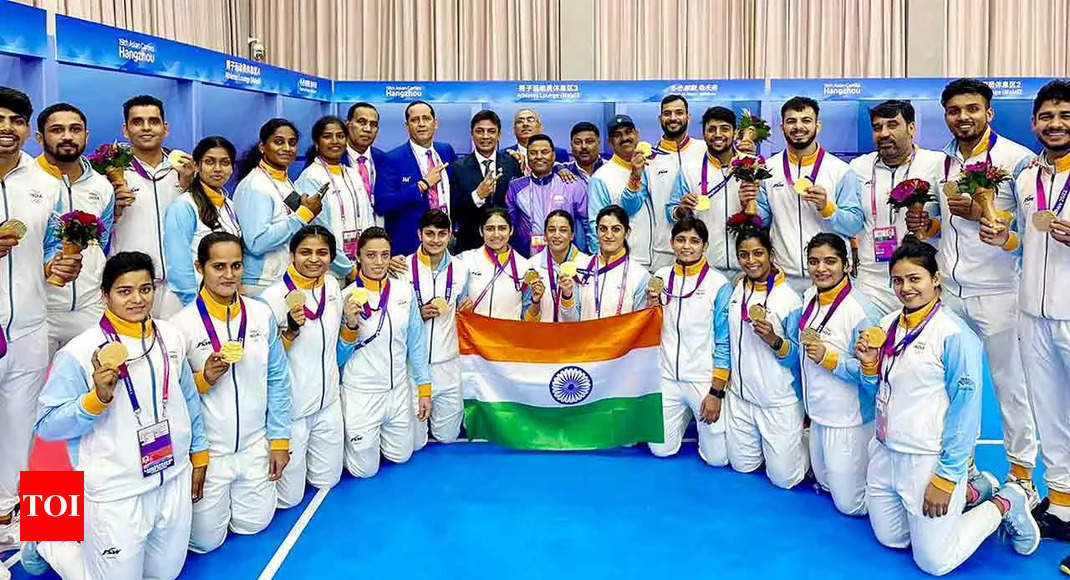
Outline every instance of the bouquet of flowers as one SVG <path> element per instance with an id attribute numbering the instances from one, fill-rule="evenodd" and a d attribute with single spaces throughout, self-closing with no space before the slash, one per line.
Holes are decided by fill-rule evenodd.
<path id="1" fill-rule="evenodd" d="M 733 215 L 726 221 L 726 228 L 728 232 L 737 237 L 746 230 L 755 229 L 762 229 L 763 225 L 761 220 L 757 215 L 741 212 Z"/>
<path id="2" fill-rule="evenodd" d="M 95 215 L 76 210 L 61 215 L 58 219 L 57 236 L 62 242 L 62 254 L 67 255 L 79 254 L 91 244 L 99 243 L 103 235 L 104 226 Z M 54 286 L 61 287 L 67 284 L 65 280 L 53 274 L 47 279 L 48 283 Z"/>
<path id="3" fill-rule="evenodd" d="M 1007 172 L 1001 168 L 985 162 L 966 165 L 961 174 L 955 182 L 955 186 L 960 194 L 969 195 L 981 208 L 983 217 L 1000 228 L 1004 227 L 999 222 L 1000 215 L 994 205 L 995 195 L 999 185 L 1010 178 Z"/>
<path id="4" fill-rule="evenodd" d="M 887 203 L 896 210 L 915 207 L 919 208 L 926 203 L 936 199 L 930 194 L 931 184 L 927 181 L 916 178 L 911 178 L 903 181 L 896 185 L 890 193 Z"/>
<path id="5" fill-rule="evenodd" d="M 739 154 L 731 160 L 731 175 L 742 182 L 756 183 L 773 176 L 766 165 L 763 157 L 756 155 Z M 744 208 L 744 213 L 751 215 L 757 214 L 757 206 L 755 201 L 748 201 Z"/>
<path id="6" fill-rule="evenodd" d="M 93 153 L 88 155 L 87 158 L 94 171 L 106 176 L 109 181 L 116 190 L 127 187 L 123 171 L 131 166 L 133 155 L 129 146 L 114 142 L 100 145 Z M 122 206 L 116 206 L 116 212 L 121 214 Z"/>
<path id="7" fill-rule="evenodd" d="M 766 121 L 755 115 L 748 109 L 743 109 L 743 113 L 738 125 L 737 133 L 739 142 L 749 142 L 750 146 L 752 150 L 760 143 L 768 138 L 771 133 L 770 127 Z"/>

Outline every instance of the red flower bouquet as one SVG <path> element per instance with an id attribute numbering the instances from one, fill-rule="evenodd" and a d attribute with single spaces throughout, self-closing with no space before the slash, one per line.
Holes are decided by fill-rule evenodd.
<path id="1" fill-rule="evenodd" d="M 757 183 L 765 179 L 772 177 L 770 170 L 765 164 L 765 159 L 760 156 L 743 154 L 739 154 L 731 160 L 731 175 L 742 182 L 753 183 Z M 755 201 L 748 201 L 744 208 L 744 213 L 751 215 L 757 214 L 757 206 Z"/>
<path id="2" fill-rule="evenodd" d="M 105 176 L 116 190 L 126 187 L 124 171 L 131 166 L 133 155 L 129 146 L 115 142 L 101 145 L 92 153 L 86 157 L 95 171 Z M 117 218 L 122 212 L 122 206 L 116 205 Z"/>
<path id="3" fill-rule="evenodd" d="M 955 186 L 960 194 L 971 196 L 974 202 L 980 206 L 983 217 L 1001 229 L 1005 227 L 999 222 L 1000 214 L 994 205 L 996 191 L 1002 183 L 1010 178 L 1007 172 L 1000 167 L 984 162 L 967 165 L 961 174 L 955 182 Z"/>
<path id="4" fill-rule="evenodd" d="M 913 178 L 899 183 L 891 191 L 887 203 L 897 210 L 914 206 L 922 206 L 926 203 L 936 199 L 930 194 L 931 184 L 927 181 L 921 179 Z"/>
<path id="5" fill-rule="evenodd" d="M 737 237 L 746 230 L 757 229 L 762 229 L 763 225 L 761 219 L 756 215 L 741 212 L 733 215 L 726 221 L 726 228 L 728 232 Z"/>
<path id="6" fill-rule="evenodd" d="M 91 244 L 99 243 L 103 235 L 104 226 L 96 216 L 85 212 L 74 210 L 58 217 L 57 237 L 62 241 L 62 254 L 67 255 L 79 254 Z M 62 288 L 67 282 L 54 274 L 47 279 L 48 284 Z"/>

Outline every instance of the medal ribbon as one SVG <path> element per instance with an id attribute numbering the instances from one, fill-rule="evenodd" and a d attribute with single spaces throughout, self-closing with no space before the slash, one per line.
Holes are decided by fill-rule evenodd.
<path id="1" fill-rule="evenodd" d="M 681 301 L 692 296 L 701 285 L 704 279 L 710 270 L 710 267 L 707 261 L 703 266 L 698 275 L 694 288 L 690 292 L 675 297 L 672 293 L 675 279 L 675 267 L 671 270 L 666 290 L 664 292 L 669 300 L 673 298 L 679 298 Z M 682 275 L 681 288 L 684 288 L 684 280 L 686 280 L 686 274 Z"/>
<path id="2" fill-rule="evenodd" d="M 310 320 L 316 320 L 323 314 L 325 306 L 325 288 L 326 284 L 322 282 L 320 295 L 318 302 L 317 310 L 314 312 L 304 306 L 304 313 L 306 318 Z M 283 274 L 283 281 L 290 292 L 299 291 L 292 279 L 288 271 Z M 315 300 L 315 293 L 313 288 L 313 297 Z"/>
<path id="3" fill-rule="evenodd" d="M 828 311 L 823 318 L 820 324 L 815 330 L 821 332 L 825 327 L 835 312 L 846 298 L 852 289 L 852 285 L 848 277 L 844 286 L 839 292 L 832 303 Z M 798 330 L 804 330 L 808 325 L 809 318 L 818 304 L 820 292 L 818 292 L 811 300 L 800 318 L 798 325 Z"/>
<path id="4" fill-rule="evenodd" d="M 596 308 L 596 317 L 601 319 L 601 292 L 599 282 L 599 277 L 604 274 L 614 269 L 623 263 L 624 267 L 623 277 L 620 289 L 616 311 L 616 315 L 620 315 L 622 311 L 630 260 L 628 260 L 629 254 L 627 250 L 620 258 L 600 268 L 596 267 L 599 255 L 592 256 L 588 269 L 589 275 L 593 273 L 594 281 L 595 298 Z"/>
<path id="5" fill-rule="evenodd" d="M 504 272 L 506 263 L 499 263 L 496 255 L 488 247 L 484 245 L 484 251 L 486 256 L 495 266 L 495 271 L 491 279 L 484 288 L 473 304 L 473 309 L 477 306 L 493 286 L 499 276 Z M 518 275 L 515 257 L 515 253 L 509 248 L 509 255 L 508 264 L 511 270 L 511 276 L 514 285 L 515 291 L 520 292 L 523 285 L 520 280 Z"/>
<path id="6" fill-rule="evenodd" d="M 741 312 L 743 321 L 748 322 L 750 321 L 748 306 L 749 297 L 754 295 L 755 289 L 755 285 L 752 281 L 750 296 L 746 291 L 746 279 L 742 291 Z M 765 300 L 763 302 L 763 307 L 767 304 L 769 296 L 774 285 L 777 272 L 775 269 L 771 269 L 767 279 Z"/>
<path id="7" fill-rule="evenodd" d="M 411 268 L 414 290 L 416 295 L 417 301 L 420 306 L 424 306 L 420 286 L 420 281 L 417 252 L 412 255 L 411 262 Z M 446 286 L 444 299 L 448 304 L 451 296 L 453 280 L 453 264 L 451 260 L 447 267 L 446 280 Z M 431 276 L 434 277 L 433 271 Z"/>
<path id="8" fill-rule="evenodd" d="M 986 156 L 985 163 L 990 166 L 992 162 L 991 153 L 992 149 L 997 140 L 997 135 L 995 131 L 990 129 L 990 135 L 986 150 Z M 945 156 L 944 165 L 944 181 L 947 183 L 951 166 L 953 160 L 952 156 Z M 963 162 L 963 166 L 965 166 L 965 162 Z"/>
<path id="9" fill-rule="evenodd" d="M 819 146 L 816 159 L 812 169 L 808 177 L 809 181 L 816 184 L 816 180 L 825 155 L 825 150 Z M 795 182 L 790 170 L 790 166 L 788 158 L 789 156 L 786 150 L 782 156 L 782 169 L 789 187 L 793 189 Z"/>
<path id="10" fill-rule="evenodd" d="M 901 316 L 897 317 L 889 328 L 885 342 L 879 353 L 879 381 L 886 381 L 897 359 L 911 343 L 915 341 L 927 325 L 941 308 L 941 303 L 938 301 L 918 326 L 908 332 L 899 343 L 895 344 L 895 336 Z M 889 357 L 889 363 L 887 371 L 884 370 L 884 359 Z"/>
<path id="11" fill-rule="evenodd" d="M 707 191 L 707 173 L 709 165 L 709 158 L 707 154 L 703 159 L 701 170 L 700 185 L 701 195 L 712 198 L 717 193 L 726 186 L 732 174 L 724 175 L 723 170 L 722 173 L 723 180 L 718 184 L 714 186 L 712 190 Z"/>
<path id="12" fill-rule="evenodd" d="M 1036 176 L 1037 202 L 1037 212 L 1048 211 L 1048 202 L 1042 178 L 1042 169 L 1038 168 Z M 1070 177 L 1068 177 L 1062 188 L 1054 206 L 1052 210 L 1056 215 L 1060 214 L 1070 194 Z M 1055 174 L 1053 169 L 1053 184 Z"/>
<path id="13" fill-rule="evenodd" d="M 359 350 L 377 338 L 380 334 L 387 316 L 387 303 L 390 291 L 389 279 L 384 279 L 383 282 L 378 309 L 380 313 L 379 321 L 375 333 L 369 337 L 360 341 L 355 345 L 354 349 Z M 364 307 L 368 316 L 361 315 L 366 319 L 370 316 L 370 306 L 365 303 Z M 356 282 L 358 287 L 364 287 L 361 277 L 358 275 Z"/>
<path id="14" fill-rule="evenodd" d="M 169 397 L 170 361 L 163 338 L 157 328 L 154 332 L 154 342 L 159 342 L 163 363 L 163 379 L 162 398 L 164 413 L 166 417 L 166 409 Z M 126 361 L 118 369 L 119 376 L 123 381 L 135 416 L 140 426 L 140 406 L 128 370 Z M 121 342 L 119 335 L 110 321 L 106 316 L 102 316 L 99 325 L 104 335 L 112 342 Z M 152 348 L 152 344 L 142 357 L 148 355 Z M 151 390 L 155 393 L 155 379 Z"/>
<path id="15" fill-rule="evenodd" d="M 546 267 L 548 273 L 551 295 L 553 298 L 553 321 L 558 322 L 559 318 L 560 298 L 559 289 L 557 283 L 557 273 L 550 248 L 548 246 L 545 250 L 547 263 Z M 574 256 L 575 248 L 570 245 L 569 249 L 566 253 L 565 260 L 567 262 Z"/>
<path id="16" fill-rule="evenodd" d="M 198 295 L 196 301 L 197 306 L 202 322 L 213 348 L 213 352 L 221 352 L 222 345 L 207 310 L 206 305 L 202 296 Z M 240 295 L 237 300 L 241 311 L 237 340 L 244 348 L 244 343 L 247 325 L 247 319 L 246 308 Z M 230 305 L 227 305 L 228 321 L 229 315 Z"/>

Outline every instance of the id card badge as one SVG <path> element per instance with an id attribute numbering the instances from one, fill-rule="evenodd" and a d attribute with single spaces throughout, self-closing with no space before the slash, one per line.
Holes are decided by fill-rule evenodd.
<path id="1" fill-rule="evenodd" d="M 878 440 L 884 443 L 886 439 L 888 423 L 887 414 L 887 408 L 890 398 L 890 389 L 882 380 L 882 384 L 878 389 L 875 408 L 875 435 Z"/>
<path id="2" fill-rule="evenodd" d="M 353 230 L 347 230 L 343 231 L 343 251 L 345 255 L 351 259 L 355 260 L 358 253 L 358 244 L 361 231 L 358 228 Z"/>
<path id="3" fill-rule="evenodd" d="M 890 261 L 898 245 L 897 231 L 895 226 L 890 226 L 886 227 L 875 227 L 873 231 L 875 259 L 876 263 L 885 263 Z"/>
<path id="4" fill-rule="evenodd" d="M 534 255 L 539 252 L 543 250 L 546 246 L 545 236 L 541 235 L 533 234 L 531 238 L 531 255 Z"/>
<path id="5" fill-rule="evenodd" d="M 174 464 L 173 451 L 168 421 L 166 419 L 152 425 L 139 429 L 137 433 L 138 437 L 143 476 L 147 477 L 161 472 Z"/>

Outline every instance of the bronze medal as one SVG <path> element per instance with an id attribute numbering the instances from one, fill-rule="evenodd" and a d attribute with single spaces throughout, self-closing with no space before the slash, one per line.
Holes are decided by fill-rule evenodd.
<path id="1" fill-rule="evenodd" d="M 1052 225 L 1058 216 L 1052 210 L 1042 210 L 1033 214 L 1032 219 L 1033 226 L 1040 232 L 1046 232 L 1050 231 Z"/>

